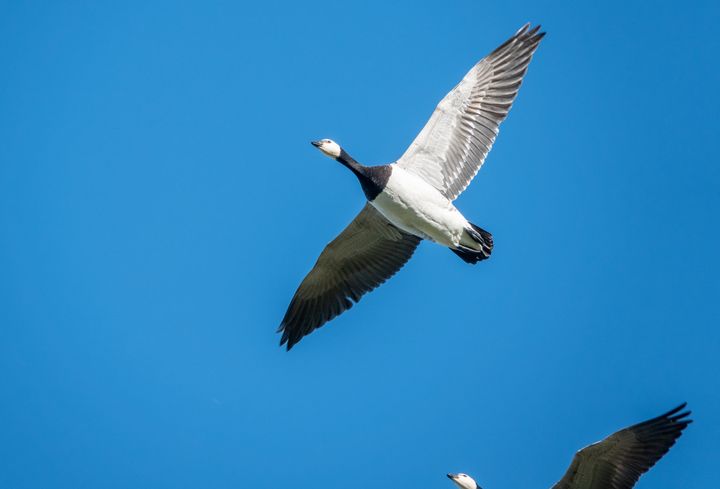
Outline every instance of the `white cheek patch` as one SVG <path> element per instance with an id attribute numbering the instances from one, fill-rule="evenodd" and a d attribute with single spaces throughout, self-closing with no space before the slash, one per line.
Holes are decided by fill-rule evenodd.
<path id="1" fill-rule="evenodd" d="M 333 141 L 329 141 L 323 143 L 319 148 L 323 153 L 332 158 L 338 158 L 341 153 L 341 149 L 339 145 Z"/>
<path id="2" fill-rule="evenodd" d="M 459 488 L 464 489 L 476 489 L 477 485 L 473 479 L 465 474 L 461 474 L 456 477 L 453 481 Z"/>

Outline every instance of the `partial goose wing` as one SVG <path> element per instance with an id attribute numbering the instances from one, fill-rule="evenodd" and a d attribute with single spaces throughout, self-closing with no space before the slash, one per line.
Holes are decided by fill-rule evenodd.
<path id="1" fill-rule="evenodd" d="M 545 33 L 538 33 L 539 26 L 530 29 L 530 24 L 526 24 L 512 37 L 472 68 L 455 88 L 439 103 L 430 119 L 407 150 L 397 162 L 399 166 L 420 176 L 451 200 L 455 199 L 467 186 L 481 167 L 498 133 L 500 124 L 506 117 L 517 94 L 533 54 Z"/>
<path id="2" fill-rule="evenodd" d="M 350 308 L 366 293 L 374 289 L 396 273 L 411 257 L 420 241 L 418 237 L 405 233 L 386 220 L 369 202 L 354 220 L 323 250 L 314 267 L 300 285 L 292 300 L 277 332 L 282 332 L 281 345 L 287 343 L 288 351 L 303 337 Z"/>
<path id="3" fill-rule="evenodd" d="M 691 421 L 688 417 L 691 411 L 680 412 L 687 406 L 684 404 L 658 417 L 621 430 L 608 437 L 577 452 L 566 474 L 552 489 L 631 489 L 636 483 L 641 475 L 649 470 L 674 444 L 676 440 Z"/>

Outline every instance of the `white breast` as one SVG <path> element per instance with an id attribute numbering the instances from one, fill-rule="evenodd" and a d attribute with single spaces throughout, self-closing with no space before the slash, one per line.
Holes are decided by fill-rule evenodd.
<path id="1" fill-rule="evenodd" d="M 420 237 L 451 247 L 457 246 L 462 236 L 464 229 L 469 226 L 467 221 L 448 199 L 441 194 L 436 188 L 427 183 L 420 177 L 393 164 L 391 175 L 385 189 L 370 203 L 377 209 L 391 222 L 402 230 Z"/>

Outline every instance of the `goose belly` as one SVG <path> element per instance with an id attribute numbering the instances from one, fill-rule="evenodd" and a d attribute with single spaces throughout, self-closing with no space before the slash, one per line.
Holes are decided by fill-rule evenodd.
<path id="1" fill-rule="evenodd" d="M 370 203 L 393 224 L 404 231 L 422 238 L 427 239 L 446 246 L 453 247 L 458 245 L 468 222 L 449 200 L 436 189 L 419 177 L 393 165 L 391 174 L 384 190 Z"/>

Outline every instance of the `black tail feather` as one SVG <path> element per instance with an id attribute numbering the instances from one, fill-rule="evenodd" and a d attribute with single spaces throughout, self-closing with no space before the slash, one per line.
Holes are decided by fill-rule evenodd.
<path id="1" fill-rule="evenodd" d="M 489 257 L 482 253 L 484 252 L 472 250 L 461 246 L 457 248 L 450 248 L 451 251 L 457 255 L 464 261 L 471 264 L 474 264 Z"/>
<path id="2" fill-rule="evenodd" d="M 471 249 L 465 246 L 461 245 L 451 250 L 467 263 L 475 264 L 480 261 L 489 258 L 493 247 L 493 239 L 490 233 L 475 225 L 470 223 L 471 228 L 466 229 L 467 234 L 477 243 L 480 244 L 480 250 Z"/>
<path id="3" fill-rule="evenodd" d="M 491 252 L 493 247 L 493 238 L 491 234 L 478 226 L 474 225 L 476 224 L 469 223 L 472 229 L 467 231 L 474 240 L 482 245 L 485 250 L 486 248 L 488 256 Z"/>

